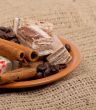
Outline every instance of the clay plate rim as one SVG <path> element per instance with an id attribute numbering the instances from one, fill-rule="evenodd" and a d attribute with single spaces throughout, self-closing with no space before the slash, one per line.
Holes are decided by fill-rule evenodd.
<path id="1" fill-rule="evenodd" d="M 65 43 L 70 44 L 72 52 L 71 50 L 72 59 L 73 60 L 69 63 L 67 68 L 56 74 L 49 76 L 45 78 L 34 80 L 24 81 L 16 82 L 4 85 L 1 85 L 0 88 L 22 88 L 33 87 L 43 85 L 50 83 L 51 83 L 58 80 L 62 78 L 71 72 L 79 65 L 80 61 L 80 54 L 79 50 L 72 42 L 68 40 L 63 37 L 59 37 L 63 44 Z"/>

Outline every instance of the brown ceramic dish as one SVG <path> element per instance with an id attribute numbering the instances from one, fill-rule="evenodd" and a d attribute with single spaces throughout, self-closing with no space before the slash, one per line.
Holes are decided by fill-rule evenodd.
<path id="1" fill-rule="evenodd" d="M 51 83 L 58 80 L 62 78 L 71 72 L 79 65 L 80 61 L 80 53 L 76 46 L 70 41 L 65 39 L 64 37 L 60 37 L 60 41 L 61 40 L 63 44 L 66 43 L 70 45 L 71 47 L 71 51 L 72 49 L 71 53 L 72 57 L 72 61 L 69 63 L 67 68 L 56 74 L 49 76 L 45 78 L 38 79 L 34 80 L 24 81 L 16 82 L 0 86 L 0 88 L 22 88 L 33 87 L 43 85 L 50 83 Z"/>

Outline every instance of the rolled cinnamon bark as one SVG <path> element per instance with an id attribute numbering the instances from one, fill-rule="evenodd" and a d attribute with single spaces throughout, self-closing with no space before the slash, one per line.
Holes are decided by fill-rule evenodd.
<path id="1" fill-rule="evenodd" d="M 41 60 L 40 62 L 36 62 L 31 65 L 30 66 L 30 67 L 21 68 L 8 72 L 7 72 L 4 74 L 0 75 L 0 84 L 4 84 L 13 82 L 22 80 L 26 79 L 31 78 L 37 75 L 36 69 L 38 65 L 42 63 Z"/>
<path id="2" fill-rule="evenodd" d="M 34 61 L 33 62 L 37 60 L 38 60 L 38 53 L 30 48 L 24 46 L 19 44 L 17 44 L 13 42 L 8 41 L 3 39 L 0 39 L 0 44 L 2 42 L 4 44 L 9 46 L 11 48 L 12 46 L 14 50 L 14 48 L 18 50 L 18 49 L 24 51 L 25 55 L 25 58 L 30 61 Z"/>
<path id="3" fill-rule="evenodd" d="M 35 76 L 36 72 L 36 68 L 21 68 L 19 71 L 19 69 L 12 72 L 9 72 L 5 74 L 0 75 L 0 84 L 4 84 L 9 83 L 16 81 L 24 80 L 25 79 L 30 78 L 34 76 Z"/>
<path id="4" fill-rule="evenodd" d="M 15 48 L 10 45 L 7 45 L 7 43 L 4 43 L 3 40 L 0 39 L 0 54 L 1 56 L 5 56 L 7 58 L 11 60 L 19 60 L 19 61 L 23 60 L 24 56 L 24 51 L 20 49 Z"/>

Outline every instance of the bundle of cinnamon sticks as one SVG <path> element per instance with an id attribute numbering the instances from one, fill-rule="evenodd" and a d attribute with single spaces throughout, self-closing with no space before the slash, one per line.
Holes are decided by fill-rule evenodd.
<path id="1" fill-rule="evenodd" d="M 17 44 L 13 42 L 8 41 L 0 38 L 0 55 L 4 56 L 9 59 L 12 60 L 16 60 L 21 61 L 25 59 L 27 59 L 29 61 L 36 61 L 38 58 L 38 53 L 35 51 L 29 48 L 19 44 Z"/>

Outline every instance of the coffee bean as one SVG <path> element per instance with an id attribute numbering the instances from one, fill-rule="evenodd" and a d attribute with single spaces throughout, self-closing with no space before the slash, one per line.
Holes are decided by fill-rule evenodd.
<path id="1" fill-rule="evenodd" d="M 11 39 L 16 38 L 16 35 L 15 34 L 11 32 L 11 33 L 6 34 L 7 40 L 13 40 Z"/>
<path id="2" fill-rule="evenodd" d="M 6 35 L 8 34 L 4 35 L 6 40 L 11 40 L 15 38 L 15 36 L 9 35 L 10 34 Z"/>
<path id="3" fill-rule="evenodd" d="M 54 65 L 57 70 L 59 71 L 59 64 L 55 65 Z"/>
<path id="4" fill-rule="evenodd" d="M 1 39 L 5 39 L 5 37 L 4 36 L 0 36 Z"/>
<path id="5" fill-rule="evenodd" d="M 49 76 L 51 73 L 51 68 L 47 68 L 44 73 L 44 77 Z"/>
<path id="6" fill-rule="evenodd" d="M 61 64 L 53 65 L 49 65 L 51 64 L 47 62 L 39 65 L 38 64 L 37 71 L 37 77 L 41 78 L 46 77 L 52 74 L 55 74 L 59 72 L 59 70 L 66 68 L 68 66 L 65 64 Z"/>
<path id="7" fill-rule="evenodd" d="M 5 36 L 4 36 L 6 33 L 0 30 L 0 38 L 5 39 Z"/>
<path id="8" fill-rule="evenodd" d="M 45 62 L 43 63 L 45 67 L 46 65 L 46 68 L 50 68 L 51 64 L 48 62 Z"/>
<path id="9" fill-rule="evenodd" d="M 12 28 L 8 27 L 10 28 L 7 28 L 6 33 L 13 32 Z"/>
<path id="10" fill-rule="evenodd" d="M 11 40 L 10 41 L 20 44 L 19 40 L 16 38 L 14 38 Z"/>
<path id="11" fill-rule="evenodd" d="M 43 64 L 39 64 L 37 67 L 37 72 L 41 72 L 44 73 L 44 72 L 47 68 L 47 66 Z"/>
<path id="12" fill-rule="evenodd" d="M 42 73 L 42 77 L 45 77 L 50 75 L 51 71 L 50 65 L 51 66 L 48 62 L 45 62 L 37 66 L 37 73 L 40 73 L 38 72 Z"/>
<path id="13" fill-rule="evenodd" d="M 2 31 L 8 33 L 12 31 L 13 30 L 9 27 L 5 27 L 1 26 L 0 29 Z"/>
<path id="14" fill-rule="evenodd" d="M 38 72 L 36 76 L 36 78 L 43 78 L 43 73 L 42 72 Z"/>
<path id="15" fill-rule="evenodd" d="M 6 27 L 0 26 L 0 30 L 5 32 L 6 31 Z"/>
<path id="16" fill-rule="evenodd" d="M 14 42 L 20 44 L 20 43 L 18 39 L 16 39 L 18 40 Z"/>
<path id="17" fill-rule="evenodd" d="M 71 46 L 69 44 L 65 44 L 65 48 L 66 48 L 68 52 L 71 52 Z"/>
<path id="18" fill-rule="evenodd" d="M 59 64 L 59 70 L 64 69 L 68 66 L 65 64 Z"/>
<path id="19" fill-rule="evenodd" d="M 58 73 L 59 71 L 59 70 L 54 64 L 53 66 L 52 64 L 51 69 L 52 74 Z"/>

